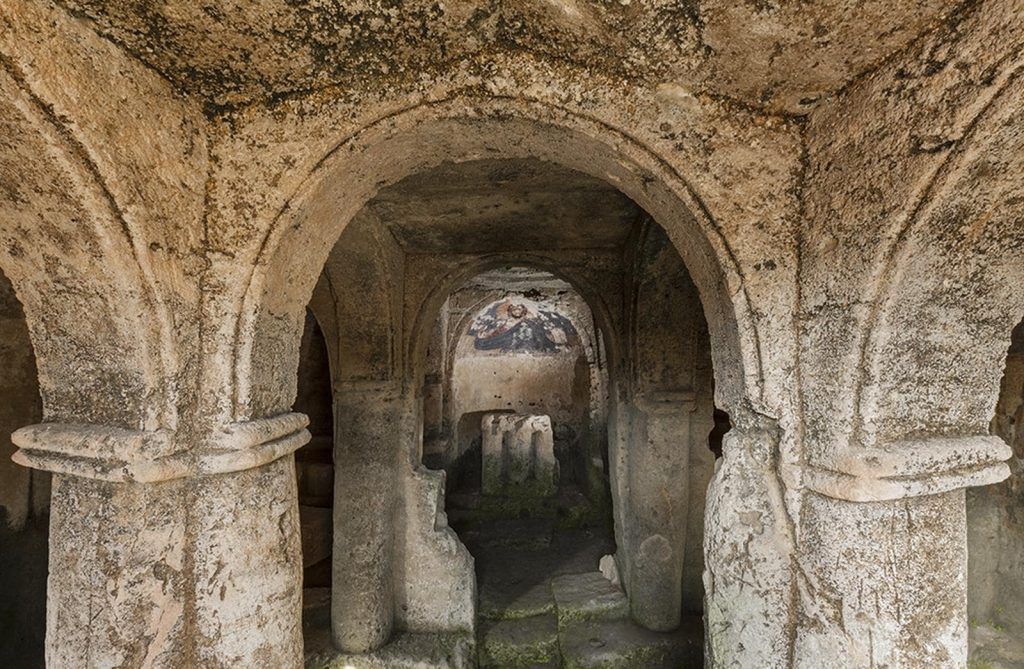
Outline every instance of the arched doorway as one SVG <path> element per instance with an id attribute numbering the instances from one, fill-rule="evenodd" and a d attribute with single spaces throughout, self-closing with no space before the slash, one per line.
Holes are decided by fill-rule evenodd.
<path id="1" fill-rule="evenodd" d="M 431 115 L 441 111 L 441 119 L 414 121 L 415 130 L 403 136 L 405 119 L 391 120 L 374 141 L 349 151 L 339 173 L 350 175 L 354 180 L 341 179 L 328 197 L 318 192 L 334 169 L 330 158 L 322 162 L 323 174 L 310 181 L 297 200 L 282 213 L 288 220 L 301 211 L 300 218 L 279 229 L 283 236 L 273 235 L 266 248 L 276 250 L 260 267 L 249 295 L 259 310 L 244 312 L 241 333 L 253 333 L 259 349 L 240 341 L 240 357 L 235 367 L 238 384 L 236 396 L 242 402 L 256 387 L 261 404 L 273 401 L 274 389 L 265 385 L 279 370 L 266 367 L 264 355 L 248 355 L 269 347 L 292 350 L 293 297 L 301 300 L 304 292 L 312 290 L 312 280 L 307 280 L 303 266 L 317 263 L 330 246 L 320 246 L 340 230 L 339 223 L 357 219 L 352 189 L 364 189 L 363 199 L 372 192 L 372 186 L 390 183 L 406 171 L 417 169 L 410 164 L 400 165 L 406 159 L 424 160 L 419 169 L 450 159 L 456 164 L 470 160 L 481 147 L 497 142 L 502 148 L 489 147 L 492 152 L 512 154 L 504 159 L 535 159 L 549 157 L 564 167 L 566 162 L 579 166 L 581 175 L 599 173 L 603 182 L 612 182 L 657 219 L 675 222 L 662 230 L 661 246 L 683 254 L 680 263 L 688 277 L 692 277 L 693 293 L 706 317 L 716 381 L 716 396 L 747 440 L 763 441 L 768 449 L 774 449 L 778 435 L 769 420 L 754 414 L 764 388 L 756 379 L 760 368 L 755 340 L 742 341 L 741 333 L 753 335 L 755 328 L 736 328 L 736 318 L 748 319 L 744 291 L 731 289 L 730 284 L 741 280 L 730 272 L 729 253 L 719 253 L 721 240 L 676 175 L 664 175 L 665 182 L 651 176 L 662 171 L 655 161 L 648 170 L 630 164 L 636 147 L 610 149 L 599 142 L 534 121 L 503 119 L 496 121 L 502 132 L 491 134 L 496 128 L 478 120 L 464 124 L 456 118 L 444 118 L 444 107 L 431 108 Z M 374 423 L 401 426 L 401 434 L 419 434 L 419 409 L 411 397 L 404 373 L 416 359 L 415 344 L 407 339 L 416 327 L 392 329 L 377 341 L 387 343 L 387 350 L 366 359 L 387 360 L 390 371 L 382 378 L 351 379 L 347 384 L 348 409 L 339 410 L 346 400 L 336 398 L 336 424 L 355 425 L 366 416 L 367 407 L 372 407 Z M 440 525 L 429 510 L 438 504 L 430 499 L 440 488 L 429 476 L 416 471 L 419 441 L 414 440 L 399 458 L 399 467 L 413 468 L 399 474 L 398 499 L 382 502 L 384 507 L 373 512 L 375 518 L 387 518 L 396 504 L 398 523 L 409 523 L 416 514 L 426 514 L 427 528 L 409 532 L 408 525 L 396 532 L 396 553 L 381 545 L 373 550 L 396 557 L 398 570 L 408 569 L 409 547 L 417 542 L 434 545 L 425 552 L 450 550 L 454 538 L 441 519 Z M 776 518 L 755 533 L 765 552 L 778 553 L 777 559 L 759 561 L 766 573 L 743 573 L 742 583 L 724 570 L 711 582 L 722 592 L 714 594 L 716 617 L 729 620 L 731 603 L 723 588 L 741 587 L 749 598 L 763 598 L 760 630 L 768 635 L 779 634 L 789 623 L 789 617 L 771 613 L 781 599 L 789 598 L 787 564 L 781 554 L 790 538 Z M 407 588 L 405 592 L 389 593 L 387 589 L 408 586 L 413 580 L 404 577 L 392 578 L 383 573 L 375 577 L 383 603 L 395 596 L 400 605 L 394 609 L 384 604 L 374 604 L 378 619 L 370 625 L 371 632 L 352 648 L 372 649 L 389 638 L 396 622 L 386 611 L 394 610 L 398 619 L 430 607 L 422 602 L 438 600 L 425 594 L 441 587 L 454 593 L 459 576 L 453 572 L 432 580 L 431 588 Z M 678 404 L 694 405 L 693 394 L 671 392 L 665 388 L 652 388 L 630 399 L 641 400 L 634 411 L 615 416 L 612 422 L 626 433 L 657 441 L 670 435 L 646 429 L 658 422 L 654 417 Z M 638 548 L 645 545 L 646 564 L 665 563 L 651 571 L 640 560 L 627 579 L 660 581 L 675 573 L 675 547 L 654 526 L 626 522 L 616 534 L 634 533 L 629 540 Z M 754 490 L 744 493 L 744 505 L 756 505 L 770 516 L 780 511 L 769 498 L 768 484 L 759 484 L 759 477 L 769 475 L 758 470 L 746 478 Z M 633 617 L 646 620 L 651 627 L 673 628 L 678 624 L 679 606 L 669 606 L 644 611 L 642 606 L 634 607 Z M 709 555 L 728 563 L 730 553 L 713 550 L 720 541 L 731 545 L 747 541 L 732 533 L 732 520 L 719 524 L 718 533 L 710 539 Z M 398 302 L 380 302 L 390 313 L 390 324 L 399 313 L 405 322 L 419 318 L 412 299 L 405 293 Z M 688 477 L 677 467 L 663 469 L 668 489 L 687 487 L 674 485 Z M 433 277 L 446 276 L 455 269 L 444 266 L 416 266 L 413 271 L 430 271 Z M 707 425 L 699 426 L 705 451 L 712 413 L 709 408 Z M 631 588 L 638 602 L 654 601 L 639 587 Z M 742 458 L 727 460 L 724 469 L 746 466 Z M 386 147 L 392 139 L 400 143 L 399 153 L 393 155 Z M 405 619 L 398 626 L 413 632 L 418 626 Z M 301 231 L 301 248 L 292 245 L 293 232 Z M 547 145 L 542 141 L 547 131 L 554 131 L 555 141 Z M 244 409 L 265 412 L 274 411 L 269 405 Z M 404 443 L 405 439 L 392 435 L 384 441 Z M 281 273 L 281 261 L 290 266 L 287 275 Z M 386 161 L 372 166 L 373 154 Z M 647 591 L 652 596 L 663 589 L 654 586 Z M 405 267 L 399 275 L 407 277 L 411 268 Z M 373 173 L 372 185 L 363 180 Z M 359 424 L 360 433 L 372 428 Z M 723 495 L 735 494 L 734 490 L 724 489 Z M 449 617 L 446 624 L 461 625 Z M 673 581 L 672 591 L 683 587 Z M 750 531 L 738 526 L 739 535 Z M 426 143 L 416 148 L 410 145 L 421 141 Z M 444 140 L 438 145 L 431 144 L 440 137 Z M 742 370 L 753 369 L 753 376 Z M 721 632 L 728 637 L 727 626 Z"/>
<path id="2" fill-rule="evenodd" d="M 565 656 L 559 626 L 579 636 L 585 623 L 572 618 L 581 615 L 620 620 L 628 619 L 628 602 L 621 589 L 597 570 L 602 559 L 614 560 L 607 435 L 608 366 L 601 334 L 589 306 L 571 284 L 544 271 L 504 266 L 481 274 L 454 288 L 442 306 L 427 349 L 424 397 L 424 424 L 436 423 L 424 432 L 424 463 L 446 471 L 445 509 L 449 523 L 474 557 L 477 586 L 477 641 L 483 666 L 523 660 L 556 663 Z M 428 413 L 425 407 L 439 399 L 440 407 Z M 532 643 L 511 643 L 518 636 L 532 639 Z"/>

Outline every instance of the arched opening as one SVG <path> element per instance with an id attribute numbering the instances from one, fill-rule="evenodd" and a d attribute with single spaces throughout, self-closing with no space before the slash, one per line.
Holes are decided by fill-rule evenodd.
<path id="1" fill-rule="evenodd" d="M 310 442 L 295 452 L 295 468 L 298 497 L 302 555 L 304 605 L 304 628 L 324 627 L 325 621 L 316 617 L 330 597 L 334 490 L 332 385 L 327 345 L 323 332 L 311 310 L 307 310 L 302 337 L 295 409 L 309 416 Z"/>
<path id="2" fill-rule="evenodd" d="M 1002 438 L 1012 447 L 1014 454 L 1010 461 L 1011 476 L 1001 483 L 967 490 L 969 643 L 972 666 L 1024 666 L 1024 474 L 1024 344 L 1024 321 L 1014 329 L 991 428 L 993 434 Z"/>
<path id="3" fill-rule="evenodd" d="M 307 647 L 312 654 L 330 652 L 329 642 L 345 651 L 386 653 L 409 646 L 411 637 L 440 632 L 475 640 L 483 667 L 527 659 L 558 664 L 651 654 L 667 665 L 700 661 L 704 500 L 715 462 L 709 441 L 715 429 L 710 336 L 695 284 L 669 237 L 642 208 L 611 185 L 579 172 L 533 159 L 486 159 L 440 165 L 385 187 L 358 212 L 329 255 L 309 305 L 327 345 L 319 367 L 330 369 L 334 408 L 333 576 L 330 608 L 307 588 Z M 299 368 L 308 377 L 310 323 L 308 315 Z M 308 626 L 330 618 L 331 634 Z M 447 514 L 418 520 L 424 508 Z M 439 480 L 421 462 L 447 473 Z M 301 374 L 298 397 L 308 400 Z M 304 534 L 303 547 L 319 545 Z"/>
<path id="4" fill-rule="evenodd" d="M 570 615 L 571 595 L 589 588 L 593 615 L 628 618 L 628 603 L 622 591 L 598 572 L 602 557 L 615 554 L 608 466 L 607 424 L 609 396 L 608 364 L 602 334 L 586 301 L 568 282 L 543 271 L 520 267 L 503 267 L 477 275 L 454 289 L 443 302 L 428 345 L 424 385 L 424 464 L 446 471 L 445 509 L 449 523 L 474 557 L 478 596 L 478 637 L 484 650 L 483 664 L 500 662 L 509 647 L 495 648 L 495 634 L 527 631 Z M 550 662 L 555 650 L 542 644 L 518 651 Z"/>
<path id="5" fill-rule="evenodd" d="M 483 273 L 454 290 L 442 305 L 428 348 L 423 394 L 424 464 L 447 472 L 447 491 L 481 491 L 481 420 L 489 413 L 541 414 L 550 416 L 559 487 L 573 486 L 585 492 L 589 478 L 588 470 L 596 458 L 602 469 L 607 461 L 606 434 L 608 394 L 608 365 L 601 336 L 588 305 L 569 283 L 546 272 L 512 266 Z"/>
<path id="6" fill-rule="evenodd" d="M 0 632 L 5 640 L 0 646 L 0 666 L 44 667 L 44 650 L 50 485 L 49 473 L 16 465 L 10 458 L 15 449 L 9 437 L 16 429 L 42 421 L 42 407 L 35 358 L 23 310 L 7 277 L 0 272 L 0 369 L 0 459 L 0 586 L 4 594 L 0 611 Z"/>
<path id="7" fill-rule="evenodd" d="M 607 130 L 578 119 L 523 119 L 498 109 L 504 102 L 486 101 L 466 120 L 459 105 L 440 104 L 401 114 L 350 139 L 342 162 L 336 151 L 327 156 L 280 215 L 246 295 L 235 366 L 235 412 L 250 415 L 286 410 L 292 404 L 280 354 L 297 357 L 298 304 L 309 302 L 325 334 L 333 367 L 335 490 L 330 642 L 307 651 L 337 657 L 337 651 L 385 653 L 408 647 L 412 636 L 471 635 L 476 627 L 476 588 L 471 559 L 443 515 L 444 480 L 421 465 L 424 441 L 437 438 L 424 421 L 425 365 L 429 336 L 446 296 L 463 280 L 499 266 L 522 265 L 569 276 L 616 340 L 607 342 L 610 376 L 609 457 L 617 550 L 613 569 L 629 599 L 629 624 L 650 634 L 677 634 L 682 620 L 700 621 L 704 543 L 710 556 L 728 567 L 730 547 L 748 541 L 749 527 L 733 511 L 703 543 L 704 496 L 713 471 L 714 396 L 748 442 L 777 449 L 778 430 L 758 411 L 764 399 L 756 334 L 742 283 L 724 239 L 680 177 L 622 137 L 606 143 Z M 755 598 L 763 634 L 781 635 L 790 622 L 777 600 L 788 592 L 783 559 L 743 568 L 742 578 L 720 568 L 714 580 L 716 630 L 737 630 L 730 589 L 743 589 L 747 611 Z M 544 166 L 534 184 L 547 184 L 548 203 L 531 211 L 490 205 L 445 216 L 418 216 L 441 190 L 458 183 L 451 170 L 488 182 L 493 193 L 514 194 L 504 168 L 519 163 L 510 173 L 522 174 L 524 164 Z M 605 245 L 599 262 L 587 262 L 602 206 L 578 209 L 576 222 L 559 214 L 568 174 L 620 199 L 632 208 L 620 244 Z M 746 474 L 743 505 L 776 512 L 760 470 Z M 789 537 L 778 519 L 756 531 L 766 551 L 782 552 Z M 400 206 L 388 196 L 417 179 L 435 182 Z M 540 238 L 503 225 L 509 220 L 539 221 L 547 214 Z M 718 490 L 717 509 L 728 509 L 739 487 Z M 721 471 L 748 467 L 745 457 L 726 458 Z M 407 228 L 381 223 L 395 215 L 412 221 Z M 443 226 L 454 218 L 471 226 L 474 236 L 457 226 Z M 655 642 L 666 659 L 672 644 Z M 699 651 L 700 641 L 689 640 L 686 652 Z M 512 197 L 516 207 L 532 200 Z"/>

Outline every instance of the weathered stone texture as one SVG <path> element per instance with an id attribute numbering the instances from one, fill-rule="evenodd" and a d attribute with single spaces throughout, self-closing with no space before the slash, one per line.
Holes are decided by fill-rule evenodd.
<path id="1" fill-rule="evenodd" d="M 1024 314 L 1024 8 L 1020 0 L 801 3 L 516 1 L 493 3 L 123 3 L 94 0 L 7 0 L 0 9 L 0 266 L 20 304 L 36 361 L 41 407 L 22 396 L 0 419 L 19 431 L 17 461 L 53 472 L 46 653 L 52 666 L 299 666 L 303 655 L 299 492 L 292 453 L 310 438 L 305 417 L 291 413 L 308 307 L 323 336 L 333 417 L 313 416 L 322 443 L 333 440 L 333 640 L 349 651 L 367 651 L 414 631 L 459 640 L 437 660 L 460 667 L 475 616 L 474 564 L 442 513 L 444 478 L 421 468 L 424 422 L 445 423 L 443 383 L 423 384 L 454 357 L 431 344 L 438 314 L 459 282 L 513 263 L 565 277 L 593 314 L 582 362 L 607 368 L 587 376 L 596 443 L 608 442 L 608 461 L 586 471 L 610 476 L 619 572 L 635 620 L 667 630 L 704 606 L 708 663 L 715 667 L 959 667 L 967 660 L 967 532 L 963 488 L 1005 479 L 1011 450 L 989 434 L 1011 331 Z M 2 505 L 14 520 L 27 516 L 26 477 L 3 472 Z M 707 447 L 715 407 L 728 413 L 733 428 L 716 463 Z M 25 341 L 0 350 L 12 382 L 28 374 Z M 994 431 L 1014 440 L 1004 396 Z M 533 646 L 547 649 L 558 635 L 552 618 Z M 1016 512 L 997 512 L 1001 545 Z M 1020 623 L 1018 607 L 1007 606 L 1005 624 Z M 494 642 L 491 660 L 517 645 Z"/>
<path id="2" fill-rule="evenodd" d="M 543 498 L 555 494 L 558 481 L 558 463 L 554 455 L 554 444 L 550 416 L 528 416 L 513 414 L 485 414 L 482 418 L 481 431 L 483 436 L 482 451 L 482 493 L 490 495 L 503 495 L 537 497 Z"/>

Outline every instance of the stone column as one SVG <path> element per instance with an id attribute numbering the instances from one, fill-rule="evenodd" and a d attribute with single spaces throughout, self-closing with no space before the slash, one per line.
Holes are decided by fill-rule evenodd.
<path id="1" fill-rule="evenodd" d="M 309 440 L 305 415 L 289 414 L 216 428 L 200 445 L 170 431 L 142 431 L 102 425 L 45 423 L 20 429 L 11 438 L 20 449 L 13 458 L 20 464 L 53 472 L 47 617 L 46 665 L 57 667 L 131 666 L 221 666 L 262 664 L 297 667 L 302 651 L 298 524 L 291 453 Z M 258 601 L 264 606 L 258 619 L 251 617 Z"/>
<path id="2" fill-rule="evenodd" d="M 689 480 L 690 422 L 695 403 L 691 393 L 658 393 L 639 398 L 632 422 L 628 459 L 628 492 L 623 514 L 625 580 L 633 619 L 650 630 L 667 631 L 677 628 L 681 619 L 683 565 L 685 552 L 687 521 L 689 513 Z"/>
<path id="3" fill-rule="evenodd" d="M 394 553 L 399 480 L 398 471 L 403 406 L 399 394 L 393 388 L 361 383 L 338 384 L 335 389 L 335 467 L 334 534 L 331 623 L 333 640 L 338 649 L 349 652 L 366 652 L 384 644 L 390 636 L 394 625 Z"/>
<path id="4" fill-rule="evenodd" d="M 1008 475 L 1009 448 L 1000 439 L 986 435 L 974 437 L 936 437 L 890 444 L 880 448 L 849 448 L 802 470 L 802 484 L 809 492 L 804 496 L 799 544 L 801 556 L 800 615 L 793 655 L 795 666 L 820 669 L 884 666 L 928 669 L 964 667 L 967 661 L 967 561 L 964 488 L 1000 481 Z"/>

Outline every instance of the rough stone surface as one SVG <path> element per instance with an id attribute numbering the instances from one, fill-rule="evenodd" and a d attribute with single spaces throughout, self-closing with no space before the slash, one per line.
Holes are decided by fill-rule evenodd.
<path id="1" fill-rule="evenodd" d="M 551 587 L 557 609 L 559 628 L 563 629 L 573 621 L 580 620 L 622 619 L 627 617 L 629 609 L 628 600 L 621 589 L 609 581 L 599 571 L 582 574 L 561 576 L 552 580 Z"/>
<path id="2" fill-rule="evenodd" d="M 1021 515 L 1021 473 L 1024 450 L 1024 354 L 1024 325 L 1019 325 L 1014 330 L 992 428 L 993 433 L 1002 437 L 1013 449 L 1014 454 L 1010 462 L 1012 477 L 1005 482 L 985 488 L 969 490 L 967 494 L 968 561 L 968 609 L 970 656 L 972 663 L 991 662 L 995 666 L 1024 662 L 1024 646 L 1020 642 L 1024 637 L 1024 592 L 1021 587 L 1024 576 L 1024 519 Z"/>
<path id="3" fill-rule="evenodd" d="M 481 581 L 478 586 L 479 596 L 478 613 L 481 618 L 489 620 L 502 620 L 519 619 L 551 613 L 556 609 L 551 586 L 548 582 L 533 584 L 525 584 L 518 579 L 497 577 Z"/>
<path id="4" fill-rule="evenodd" d="M 586 620 L 568 623 L 560 637 L 565 669 L 667 669 L 689 666 L 700 666 L 701 660 L 700 620 L 688 619 L 677 632 L 667 633 L 650 632 L 627 621 Z"/>
<path id="5" fill-rule="evenodd" d="M 548 416 L 527 416 L 511 414 L 486 414 L 481 418 L 482 446 L 482 492 L 487 495 L 521 496 L 537 498 L 549 497 L 556 492 L 558 479 L 558 463 L 554 454 L 554 444 L 551 421 Z"/>
<path id="6" fill-rule="evenodd" d="M 1024 315 L 1024 8 L 1019 0 L 883 2 L 700 2 L 300 3 L 284 2 L 128 3 L 99 0 L 8 0 L 0 6 L 0 267 L 12 286 L 35 357 L 40 404 L 0 387 L 4 425 L 23 427 L 17 460 L 51 472 L 45 655 L 50 666 L 299 666 L 302 662 L 302 537 L 294 451 L 310 436 L 293 411 L 308 308 L 322 333 L 332 401 L 309 414 L 330 427 L 334 470 L 332 504 L 333 639 L 354 651 L 382 648 L 412 632 L 469 637 L 476 617 L 473 561 L 446 523 L 442 478 L 422 468 L 427 413 L 443 428 L 445 379 L 427 380 L 448 347 L 427 352 L 445 302 L 466 280 L 506 266 L 549 272 L 573 287 L 593 315 L 585 361 L 591 399 L 576 417 L 599 424 L 576 480 L 608 486 L 618 568 L 635 623 L 665 630 L 705 608 L 707 661 L 711 667 L 964 667 L 973 611 L 1004 609 L 976 626 L 993 630 L 1021 622 L 1017 590 L 1019 559 L 970 560 L 968 534 L 1013 553 L 1016 512 L 1003 504 L 967 521 L 965 488 L 1020 476 L 1014 452 L 990 437 L 1012 331 Z M 16 525 L 46 504 L 25 491 L 38 477 L 3 467 L 1 504 Z M 24 380 L 28 356 L 7 322 L 0 329 L 4 369 Z M 732 425 L 716 462 L 708 446 L 716 407 Z M 995 432 L 1015 441 L 1001 403 Z"/>
<path id="7" fill-rule="evenodd" d="M 502 667 L 519 667 L 543 664 L 557 659 L 559 651 L 557 622 L 553 613 L 530 618 L 484 623 L 480 635 L 480 666 L 486 669 Z"/>

